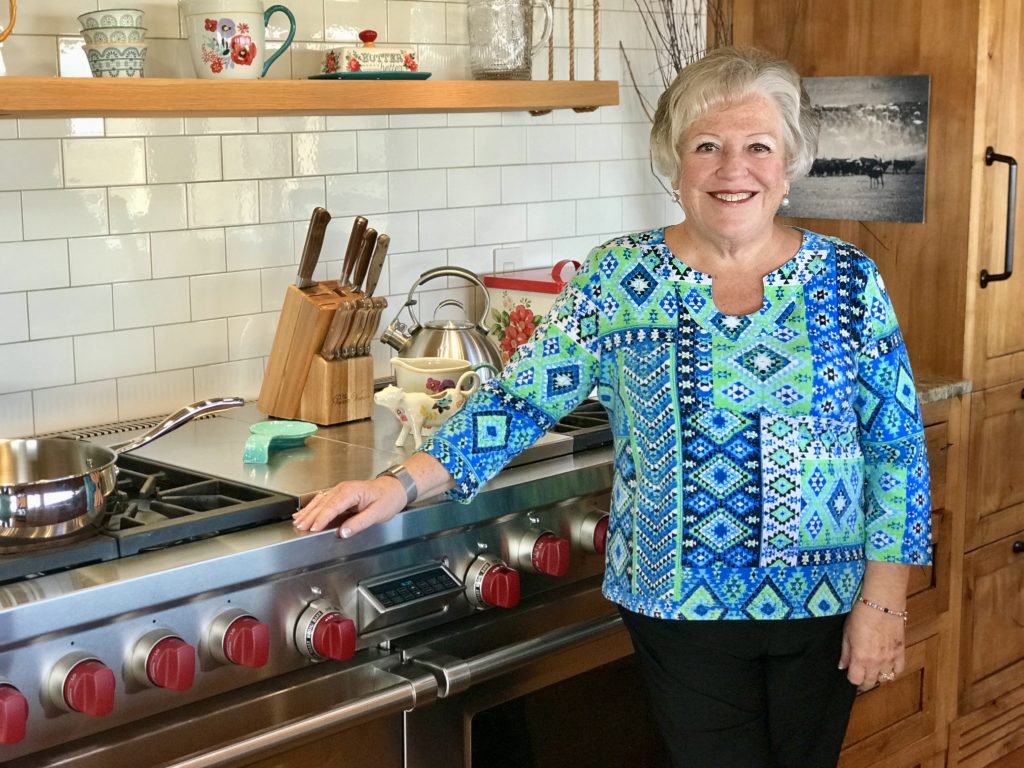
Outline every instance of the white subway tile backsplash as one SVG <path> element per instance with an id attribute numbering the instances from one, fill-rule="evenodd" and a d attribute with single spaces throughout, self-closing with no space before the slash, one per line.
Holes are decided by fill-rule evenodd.
<path id="1" fill-rule="evenodd" d="M 387 33 L 387 4 L 378 0 L 324 0 L 325 33 L 327 41 L 359 44 L 358 33 L 362 30 L 368 28 L 377 30 L 380 36 L 378 40 L 382 42 L 391 39 Z"/>
<path id="2" fill-rule="evenodd" d="M 293 266 L 286 267 L 270 268 L 260 270 L 260 285 L 261 309 L 265 312 L 276 312 L 280 310 L 289 285 L 294 284 L 297 269 Z"/>
<path id="3" fill-rule="evenodd" d="M 587 163 L 565 163 L 552 165 L 552 199 L 575 199 L 596 197 L 600 195 L 600 164 L 596 162 Z"/>
<path id="4" fill-rule="evenodd" d="M 26 300 L 26 294 L 21 292 L 0 294 L 0 316 L 3 320 L 0 324 L 0 344 L 27 341 L 29 337 L 28 328 L 28 318 Z"/>
<path id="5" fill-rule="evenodd" d="M 503 203 L 516 203 L 546 201 L 551 199 L 552 186 L 551 181 L 551 166 L 539 165 L 522 165 L 501 167 L 501 199 Z"/>
<path id="6" fill-rule="evenodd" d="M 621 229 L 622 211 L 621 198 L 610 197 L 578 200 L 576 204 L 576 230 L 579 235 L 596 234 Z"/>
<path id="7" fill-rule="evenodd" d="M 0 243 L 0 275 L 4 276 L 0 284 L 0 292 L 35 290 L 68 286 L 69 282 L 67 240 L 43 240 L 6 243 Z"/>
<path id="8" fill-rule="evenodd" d="M 81 285 L 120 282 L 149 279 L 152 275 L 148 234 L 73 239 L 68 241 L 71 285 Z"/>
<path id="9" fill-rule="evenodd" d="M 184 132 L 184 119 L 179 117 L 155 118 L 139 118 L 126 117 L 122 118 L 105 118 L 105 136 L 181 136 Z"/>
<path id="10" fill-rule="evenodd" d="M 326 207 L 335 217 L 346 216 L 365 215 L 387 211 L 389 207 L 388 192 L 389 173 L 361 173 L 331 176 L 326 177 Z M 338 227 L 332 227 L 329 232 Z"/>
<path id="11" fill-rule="evenodd" d="M 260 133 L 292 133 L 323 132 L 325 128 L 326 116 L 285 116 L 279 117 L 263 116 L 258 118 L 258 129 Z"/>
<path id="12" fill-rule="evenodd" d="M 193 373 L 190 368 L 126 377 L 117 380 L 118 418 L 122 420 L 147 418 L 161 416 L 174 412 L 183 405 L 196 401 L 194 390 Z"/>
<path id="13" fill-rule="evenodd" d="M 679 219 L 666 216 L 663 210 L 663 202 L 672 200 L 666 193 L 660 195 L 631 196 L 622 198 L 622 232 L 635 232 L 665 226 L 675 222 Z M 676 212 L 681 212 L 677 205 L 673 202 Z"/>
<path id="14" fill-rule="evenodd" d="M 106 189 L 81 189 L 77 190 L 29 191 L 22 192 L 24 235 L 26 239 L 35 239 L 73 237 L 108 234 L 108 206 Z"/>
<path id="15" fill-rule="evenodd" d="M 227 321 L 222 318 L 211 320 L 175 325 L 162 326 L 154 329 L 155 362 L 156 370 L 162 371 L 209 364 L 227 362 L 228 356 Z"/>
<path id="16" fill-rule="evenodd" d="M 110 226 L 111 234 L 164 231 L 184 228 L 188 226 L 185 197 L 185 184 L 162 184 L 156 185 L 109 188 Z"/>
<path id="17" fill-rule="evenodd" d="M 187 278 L 169 278 L 167 279 L 120 283 L 113 286 L 114 316 L 115 328 L 122 329 L 185 322 L 191 319 L 190 308 L 189 283 Z"/>
<path id="18" fill-rule="evenodd" d="M 65 183 L 66 187 L 91 187 L 142 184 L 146 181 L 145 146 L 143 138 L 91 138 L 87 139 L 66 139 L 62 141 Z"/>
<path id="19" fill-rule="evenodd" d="M 225 251 L 225 234 L 223 229 L 202 229 L 152 233 L 151 238 L 152 270 L 154 278 L 164 278 L 198 274 L 221 273 L 225 271 L 226 264 Z"/>
<path id="20" fill-rule="evenodd" d="M 3 158 L 3 173 L 0 173 L 0 191 L 32 189 L 49 189 L 62 187 L 61 153 L 60 142 L 52 139 L 16 139 L 0 141 L 0 154 Z"/>
<path id="21" fill-rule="evenodd" d="M 40 390 L 34 393 L 34 414 L 35 428 L 38 433 L 44 434 L 71 428 L 116 422 L 118 415 L 116 383 L 111 380 L 105 380 Z"/>
<path id="22" fill-rule="evenodd" d="M 39 339 L 109 331 L 113 329 L 111 285 L 96 285 L 44 291 L 35 291 L 28 294 L 29 324 L 30 334 L 33 339 Z"/>
<path id="23" fill-rule="evenodd" d="M 269 356 L 278 321 L 278 313 L 274 312 L 262 313 L 228 318 L 227 340 L 230 360 L 236 360 Z"/>
<path id="24" fill-rule="evenodd" d="M 532 163 L 564 163 L 576 160 L 575 130 L 574 126 L 558 125 L 545 125 L 531 128 L 527 133 L 527 162 Z"/>
<path id="25" fill-rule="evenodd" d="M 470 127 L 451 127 L 419 131 L 419 167 L 424 168 L 451 168 L 463 166 L 472 166 L 474 162 L 474 129 Z M 445 114 L 437 117 L 445 118 Z"/>
<path id="26" fill-rule="evenodd" d="M 259 182 L 253 180 L 200 183 L 187 185 L 188 193 L 188 227 L 211 227 L 253 224 L 259 222 Z"/>
<path id="27" fill-rule="evenodd" d="M 18 137 L 17 128 L 17 120 L 11 118 L 6 119 L 0 119 L 0 139 L 14 139 Z"/>
<path id="28" fill-rule="evenodd" d="M 228 271 L 244 270 L 289 264 L 293 263 L 294 241 L 292 224 L 286 223 L 277 223 L 228 228 L 225 232 L 226 258 L 226 267 Z"/>
<path id="29" fill-rule="evenodd" d="M 622 129 L 620 124 L 597 124 L 595 125 L 582 125 L 576 126 L 576 159 L 584 161 L 616 160 L 622 158 Z"/>
<path id="30" fill-rule="evenodd" d="M 294 173 L 299 176 L 344 174 L 354 172 L 357 168 L 356 132 L 319 132 L 317 133 L 298 133 L 293 135 Z"/>
<path id="31" fill-rule="evenodd" d="M 14 241 L 21 240 L 23 235 L 22 230 L 21 195 L 17 192 L 0 192 L 0 242 Z"/>
<path id="32" fill-rule="evenodd" d="M 19 392 L 11 394 L 0 395 L 0 434 L 11 437 L 27 437 L 35 434 L 32 408 L 32 392 Z"/>
<path id="33" fill-rule="evenodd" d="M 190 287 L 192 307 L 192 320 L 198 320 L 256 313 L 261 310 L 260 289 L 260 273 L 256 270 L 196 276 L 190 278 Z"/>
<path id="34" fill-rule="evenodd" d="M 59 338 L 39 341 L 30 341 L 4 345 L 0 350 L 3 356 L 4 365 L 0 367 L 0 394 L 71 384 L 75 381 L 75 358 L 71 338 Z"/>
<path id="35" fill-rule="evenodd" d="M 419 212 L 405 212 L 403 213 L 391 213 L 373 216 L 370 221 L 372 226 L 380 232 L 385 232 L 391 236 L 389 254 L 403 253 L 417 250 L 421 247 L 421 236 L 419 232 Z"/>
<path id="36" fill-rule="evenodd" d="M 292 175 L 291 164 L 292 147 L 290 134 L 255 134 L 249 135 L 226 136 L 222 139 L 223 173 L 225 180 L 246 179 L 279 178 Z"/>
<path id="37" fill-rule="evenodd" d="M 495 112 L 457 112 L 453 113 L 448 113 L 448 125 L 452 127 L 495 127 L 501 125 L 501 113 Z"/>
<path id="38" fill-rule="evenodd" d="M 419 231 L 420 249 L 434 249 L 469 246 L 476 244 L 474 230 L 474 211 L 470 208 L 463 209 L 451 209 L 419 211 Z"/>
<path id="39" fill-rule="evenodd" d="M 419 210 L 426 208 L 442 208 L 447 206 L 446 174 L 443 169 L 393 172 L 389 175 L 389 188 L 388 197 L 390 210 L 397 211 Z"/>
<path id="40" fill-rule="evenodd" d="M 606 161 L 601 163 L 599 188 L 601 195 L 624 195 L 657 194 L 661 189 L 648 160 L 635 160 Z"/>
<path id="41" fill-rule="evenodd" d="M 185 118 L 185 133 L 189 135 L 212 134 L 226 134 L 255 133 L 258 129 L 257 117 L 215 117 L 213 118 Z"/>
<path id="42" fill-rule="evenodd" d="M 446 39 L 448 43 L 463 45 L 469 45 L 468 33 L 467 6 L 463 4 L 448 3 L 445 8 L 446 12 Z"/>
<path id="43" fill-rule="evenodd" d="M 447 253 L 443 250 L 421 251 L 399 254 L 389 257 L 387 286 L 381 286 L 376 293 L 382 295 L 389 291 L 397 291 L 406 294 L 418 277 L 428 270 L 447 264 Z M 398 313 L 405 300 L 404 295 L 400 300 L 390 301 L 385 322 Z M 425 285 L 426 290 L 435 290 L 447 284 L 445 278 L 438 278 Z M 430 319 L 430 315 L 423 317 L 419 307 L 415 307 L 416 315 L 422 319 Z"/>
<path id="44" fill-rule="evenodd" d="M 475 240 L 476 244 L 506 243 L 526 239 L 527 235 L 527 208 L 522 205 L 507 205 L 478 207 L 474 210 L 475 220 Z"/>
<path id="45" fill-rule="evenodd" d="M 191 60 L 190 49 L 186 40 L 172 38 L 147 38 L 147 59 L 144 70 L 146 78 L 155 78 L 190 79 L 196 76 L 195 70 Z"/>
<path id="46" fill-rule="evenodd" d="M 263 358 L 255 358 L 220 364 L 194 368 L 195 392 L 196 398 L 210 398 L 235 396 L 254 401 L 258 397 L 263 375 Z"/>
<path id="47" fill-rule="evenodd" d="M 448 206 L 452 208 L 481 205 L 491 205 L 501 202 L 501 169 L 497 167 L 469 168 L 451 169 L 447 171 L 447 188 Z"/>
<path id="48" fill-rule="evenodd" d="M 445 3 L 397 0 L 388 0 L 388 40 L 392 43 L 424 43 L 445 41 L 446 29 Z"/>
<path id="49" fill-rule="evenodd" d="M 552 239 L 576 234 L 575 223 L 575 202 L 571 201 L 563 202 L 535 203 L 527 205 L 527 236 L 529 240 L 540 239 Z"/>
<path id="50" fill-rule="evenodd" d="M 164 136 L 146 138 L 146 157 L 147 181 L 151 184 L 162 184 L 222 180 L 221 138 L 217 136 Z"/>
<path id="51" fill-rule="evenodd" d="M 388 128 L 388 115 L 344 115 L 342 116 L 326 116 L 326 131 L 332 131 L 382 130 Z"/>
<path id="52" fill-rule="evenodd" d="M 263 180 L 259 182 L 259 207 L 260 221 L 265 222 L 302 220 L 309 218 L 314 208 L 325 204 L 325 180 L 321 177 L 278 179 Z"/>
<path id="53" fill-rule="evenodd" d="M 2 58 L 0 62 L 0 72 L 4 76 L 58 76 L 59 70 L 56 42 L 55 37 L 39 37 L 18 34 L 10 36 L 3 44 Z M 6 19 L 6 7 L 4 16 Z"/>
<path id="54" fill-rule="evenodd" d="M 78 382 L 95 381 L 152 372 L 154 371 L 153 329 L 148 327 L 138 329 L 74 337 L 75 375 Z"/>
<path id="55" fill-rule="evenodd" d="M 413 113 L 408 114 L 396 114 L 388 116 L 388 128 L 393 129 L 424 128 L 437 128 L 447 126 L 447 122 L 446 115 L 442 113 L 425 113 L 421 114 Z"/>
<path id="56" fill-rule="evenodd" d="M 57 138 L 99 136 L 104 136 L 104 118 L 33 118 L 18 121 L 18 134 L 22 139 L 35 138 Z"/>
<path id="57" fill-rule="evenodd" d="M 404 130 L 372 131 L 362 131 L 357 136 L 358 168 L 360 172 L 412 169 L 416 168 L 418 163 L 418 132 L 414 129 Z"/>
<path id="58" fill-rule="evenodd" d="M 526 128 L 516 126 L 502 127 L 483 127 L 474 129 L 474 141 L 475 161 L 478 166 L 495 165 L 510 165 L 526 163 Z"/>

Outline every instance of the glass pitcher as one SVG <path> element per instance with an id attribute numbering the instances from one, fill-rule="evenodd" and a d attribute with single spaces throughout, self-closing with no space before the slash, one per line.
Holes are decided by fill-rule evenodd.
<path id="1" fill-rule="evenodd" d="M 552 21 L 552 9 L 550 0 L 468 0 L 468 26 L 472 75 L 474 79 L 491 80 L 531 80 L 532 57 L 547 41 L 551 33 Z M 538 40 L 533 42 L 533 17 L 535 8 L 541 9 L 544 14 L 543 28 Z"/>

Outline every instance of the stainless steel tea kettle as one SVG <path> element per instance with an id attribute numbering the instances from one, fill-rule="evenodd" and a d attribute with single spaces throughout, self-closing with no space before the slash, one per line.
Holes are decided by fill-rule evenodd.
<path id="1" fill-rule="evenodd" d="M 463 359 L 473 364 L 486 363 L 499 370 L 503 367 L 500 349 L 497 343 L 489 334 L 483 322 L 490 314 L 490 297 L 487 288 L 475 273 L 460 267 L 443 266 L 426 271 L 414 283 L 410 289 L 406 301 L 381 335 L 380 340 L 395 349 L 401 357 L 437 357 Z M 417 302 L 413 295 L 422 284 L 443 276 L 460 277 L 478 286 L 484 293 L 484 308 L 480 321 L 440 319 L 433 319 L 421 324 L 412 308 Z M 400 320 L 401 312 L 408 309 L 412 323 L 409 327 Z M 439 303 L 438 307 L 453 305 L 464 309 L 461 303 L 453 299 L 448 299 Z M 488 373 L 483 369 L 481 378 L 487 379 Z"/>

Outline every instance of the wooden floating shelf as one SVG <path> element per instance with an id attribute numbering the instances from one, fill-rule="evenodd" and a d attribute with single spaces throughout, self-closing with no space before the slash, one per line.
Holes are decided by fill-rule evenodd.
<path id="1" fill-rule="evenodd" d="M 106 117 L 346 115 L 442 112 L 527 111 L 611 106 L 619 103 L 618 81 L 330 80 L 244 80 L 228 81 L 148 78 L 134 79 L 91 78 L 0 77 L 0 118 Z"/>

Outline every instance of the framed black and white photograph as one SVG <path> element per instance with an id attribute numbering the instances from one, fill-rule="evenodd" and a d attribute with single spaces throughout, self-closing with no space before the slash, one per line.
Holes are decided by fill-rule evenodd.
<path id="1" fill-rule="evenodd" d="M 793 182 L 789 195 L 790 205 L 779 212 L 783 215 L 804 218 L 920 222 L 924 221 L 930 77 L 926 75 L 884 77 L 834 77 L 804 78 L 804 83 L 821 123 L 817 156 L 808 175 Z"/>

